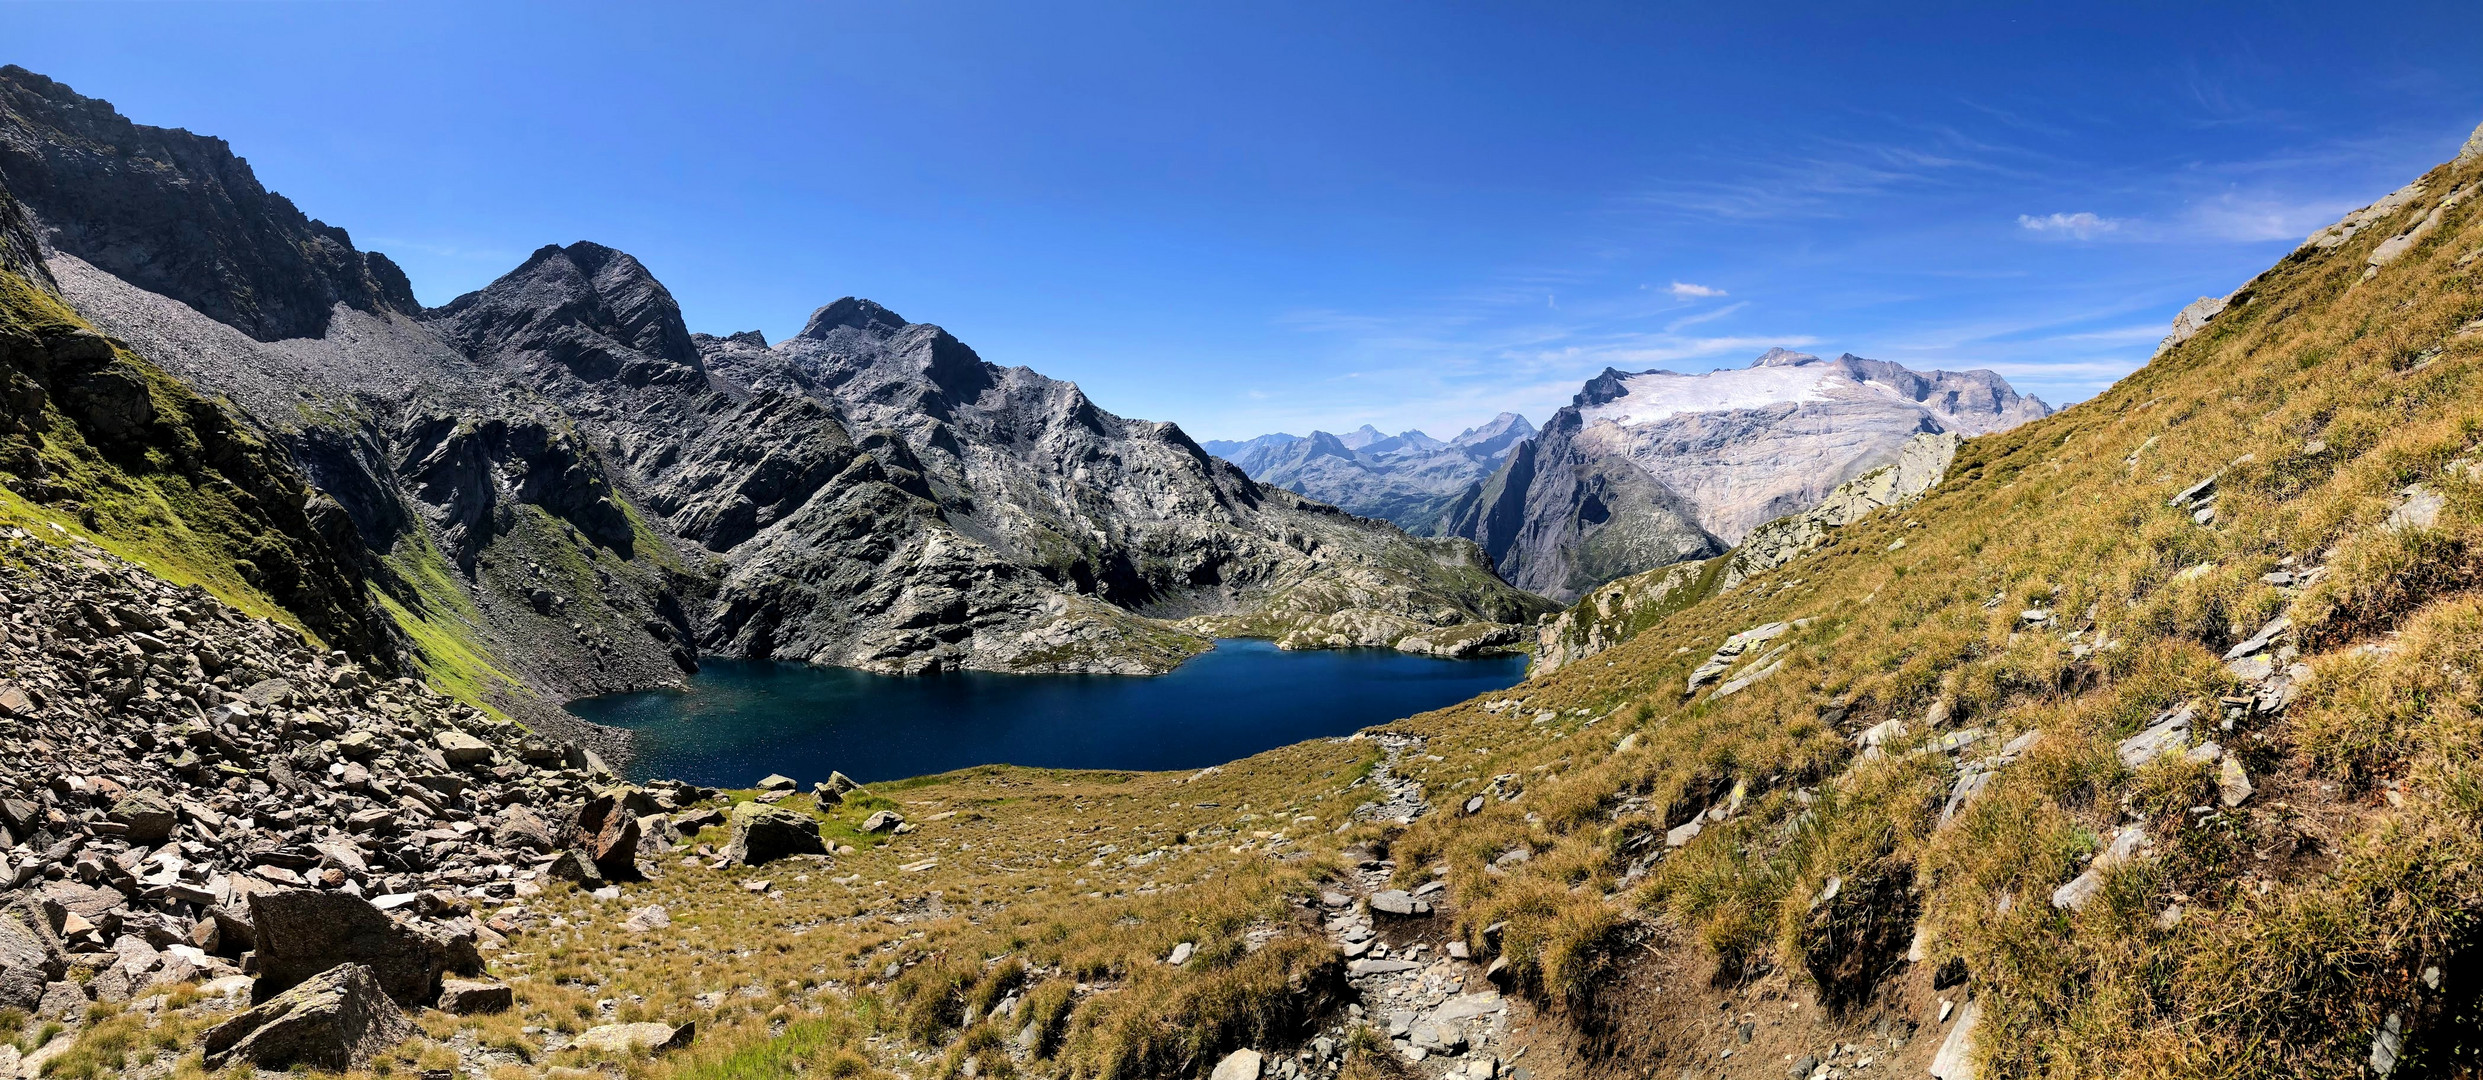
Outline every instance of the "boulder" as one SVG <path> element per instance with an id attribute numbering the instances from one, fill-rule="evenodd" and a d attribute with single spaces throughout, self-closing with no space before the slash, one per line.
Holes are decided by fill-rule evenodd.
<path id="1" fill-rule="evenodd" d="M 43 1020 L 73 1022 L 85 1016 L 92 1001 L 83 987 L 73 981 L 64 980 L 46 985 L 39 1005 L 32 1014 Z"/>
<path id="2" fill-rule="evenodd" d="M 347 758 L 354 761 L 366 762 L 377 756 L 383 748 L 376 733 L 366 729 L 354 731 L 337 740 L 339 751 Z"/>
<path id="3" fill-rule="evenodd" d="M 1211 1074 L 1210 1080 L 1258 1080 L 1264 1068 L 1263 1054 L 1255 1050 L 1244 1049 L 1233 1052 L 1218 1062 Z"/>
<path id="4" fill-rule="evenodd" d="M 600 871 L 592 860 L 576 850 L 562 851 L 544 872 L 553 879 L 575 882 L 582 888 L 593 889 L 602 887 L 604 882 Z"/>
<path id="5" fill-rule="evenodd" d="M 525 806 L 509 806 L 500 813 L 493 823 L 491 835 L 494 845 L 504 848 L 546 852 L 554 850 L 559 844 L 549 824 Z"/>
<path id="6" fill-rule="evenodd" d="M 604 1025 L 588 1029 L 577 1037 L 572 1047 L 588 1052 L 617 1055 L 674 1050 L 689 1046 L 695 1037 L 695 1023 L 686 1023 L 676 1028 L 662 1023 L 643 1022 L 637 1023 Z"/>
<path id="7" fill-rule="evenodd" d="M 595 866 L 605 879 L 615 881 L 632 881 L 644 878 L 635 860 L 642 837 L 639 820 L 622 810 L 609 816 L 589 847 Z"/>
<path id="8" fill-rule="evenodd" d="M 635 933 L 642 933 L 668 929 L 672 925 L 668 909 L 661 905 L 650 905 L 632 911 L 622 926 L 623 929 Z"/>
<path id="9" fill-rule="evenodd" d="M 904 823 L 904 818 L 894 811 L 882 810 L 871 814 L 862 824 L 862 831 L 869 833 L 876 833 L 893 830 Z"/>
<path id="10" fill-rule="evenodd" d="M 440 1010 L 455 1015 L 469 1015 L 504 1012 L 514 1006 L 513 989 L 505 983 L 456 979 L 444 980 L 437 1005 Z"/>
<path id="11" fill-rule="evenodd" d="M 730 834 L 724 855 L 739 864 L 755 866 L 798 854 L 827 854 L 816 819 L 794 811 L 753 803 L 735 805 L 729 821 Z"/>
<path id="12" fill-rule="evenodd" d="M 623 786 L 600 792 L 580 807 L 572 826 L 572 833 L 594 863 L 601 878 L 617 881 L 637 881 L 644 877 L 635 860 L 642 835 L 638 819 L 628 805 L 629 798 L 640 789 Z"/>
<path id="13" fill-rule="evenodd" d="M 125 794 L 112 805 L 109 819 L 127 829 L 125 838 L 134 844 L 150 846 L 160 844 L 170 838 L 179 825 L 177 809 L 169 800 L 156 792 L 141 790 Z"/>
<path id="14" fill-rule="evenodd" d="M 22 899 L 0 908 L 0 1008 L 15 1009 L 24 1014 L 35 1014 L 43 1002 L 48 984 L 66 976 L 67 957 L 46 916 L 30 902 Z"/>
<path id="15" fill-rule="evenodd" d="M 792 792 L 798 787 L 797 782 L 791 778 L 778 774 L 771 774 L 757 782 L 756 789 L 763 791 L 773 791 Z"/>
<path id="16" fill-rule="evenodd" d="M 403 1006 L 420 1007 L 436 1001 L 443 971 L 448 965 L 440 943 L 393 920 L 364 899 L 343 893 L 308 890 L 290 890 L 250 896 L 249 905 L 256 939 L 259 981 L 254 988 L 254 1000 L 265 1002 L 323 972 L 344 964 L 365 966 L 388 996 Z"/>
<path id="17" fill-rule="evenodd" d="M 300 1066 L 335 1072 L 366 1067 L 378 1055 L 407 1040 L 416 1030 L 368 966 L 346 963 L 318 973 L 265 1002 L 209 1030 L 200 1042 L 208 1069 L 219 1069 L 240 1061 L 265 1070 L 285 1070 Z"/>
<path id="18" fill-rule="evenodd" d="M 439 731 L 434 737 L 434 742 L 441 754 L 452 766 L 465 767 L 490 764 L 496 756 L 494 749 L 487 743 L 471 735 L 452 729 Z"/>

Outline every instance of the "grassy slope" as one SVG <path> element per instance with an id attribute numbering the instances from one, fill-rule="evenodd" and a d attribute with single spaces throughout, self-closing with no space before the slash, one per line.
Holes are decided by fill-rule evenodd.
<path id="1" fill-rule="evenodd" d="M 2472 203 L 2449 211 L 2435 236 L 2365 282 L 2364 256 L 2483 168 L 2432 175 L 2429 196 L 2336 250 L 2299 252 L 2252 284 L 2249 302 L 2095 400 L 2007 434 L 1969 442 L 1945 483 L 1920 505 L 1850 526 L 1833 547 L 1651 625 L 1634 641 L 1535 686 L 1526 706 L 1618 715 L 1587 751 L 1484 766 L 1508 772 L 1550 762 L 1563 778 L 1473 822 L 1425 822 L 1399 848 L 1448 861 L 1469 924 L 1507 920 L 1510 957 L 1545 998 L 1587 1010 L 1627 964 L 1623 927 L 1655 922 L 1750 978 L 1777 971 L 1825 990 L 1887 974 L 1922 916 L 1933 960 L 1963 959 L 1985 1004 L 1987 1075 L 2356 1074 L 2384 1017 L 2399 1013 L 2418 1053 L 2457 1058 L 2475 987 L 2458 985 L 2482 894 L 2474 671 L 2483 658 L 2479 494 L 2471 474 L 2443 472 L 2483 434 L 2483 339 L 2459 334 L 2483 309 L 2472 271 L 2483 233 Z M 2211 718 L 2235 684 L 2220 655 L 2295 599 L 2259 579 L 2288 557 L 2334 568 L 2293 607 L 2315 678 L 2288 713 L 2216 733 L 2257 778 L 2259 793 L 2237 811 L 2219 807 L 2211 769 L 2177 761 L 2130 773 L 2111 748 L 2167 707 L 2192 702 Z M 1962 725 L 2043 737 L 1948 829 L 1933 827 L 1956 765 L 1939 753 L 1859 762 L 1847 735 L 1884 719 L 1919 720 L 1941 699 Z M 1767 620 L 1810 617 L 1780 673 L 1737 697 L 1683 701 L 1683 678 L 1723 636 Z M 1749 784 L 1750 807 L 1624 887 L 1622 845 L 1703 811 L 1734 783 Z M 2155 855 L 2110 873 L 2104 899 L 2073 915 L 2046 902 L 2116 828 L 2145 826 Z M 2420 479 L 2448 498 L 2435 529 L 2382 529 L 2397 491 Z M 2226 469 L 2219 520 L 2202 528 L 2166 497 Z M 1539 852 L 1520 872 L 1493 877 L 1481 864 L 1516 843 Z M 2057 611 L 2058 631 L 2024 631 L 2020 611 Z M 2114 643 L 2079 660 L 2066 630 Z M 2452 973 L 2444 992 L 2417 985 L 2434 964 Z M 1840 724 L 1820 715 L 1832 700 L 1853 706 Z M 1634 729 L 1631 751 L 1601 753 Z"/>
<path id="2" fill-rule="evenodd" d="M 281 455 L 171 376 L 117 345 L 104 373 L 143 390 L 154 417 L 138 439 L 99 444 L 85 420 L 69 413 L 57 386 L 37 397 L 27 390 L 43 381 L 25 355 L 45 333 L 90 328 L 60 301 L 11 272 L 0 273 L 0 351 L 17 350 L 7 372 L 12 429 L 4 438 L 10 463 L 0 467 L 16 487 L 53 492 L 39 500 L 0 490 L 0 517 L 48 538 L 86 538 L 174 582 L 201 585 L 238 608 L 306 630 L 314 641 L 340 633 L 371 640 L 356 586 L 311 532 L 300 506 L 308 490 L 282 464 Z"/>

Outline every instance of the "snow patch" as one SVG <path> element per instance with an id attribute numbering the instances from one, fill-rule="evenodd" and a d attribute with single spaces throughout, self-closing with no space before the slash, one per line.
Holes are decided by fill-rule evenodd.
<path id="1" fill-rule="evenodd" d="M 1606 421 L 1623 425 L 1656 421 L 1681 413 L 1714 412 L 1765 407 L 1778 404 L 1828 400 L 1826 383 L 1839 380 L 1833 367 L 1807 365 L 1718 370 L 1695 375 L 1661 372 L 1627 376 L 1623 380 L 1624 396 L 1580 411 L 1584 424 Z"/>

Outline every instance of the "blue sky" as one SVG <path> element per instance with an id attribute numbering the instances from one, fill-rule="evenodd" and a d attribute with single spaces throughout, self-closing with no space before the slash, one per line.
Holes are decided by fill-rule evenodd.
<path id="1" fill-rule="evenodd" d="M 10 2 L 1 56 L 114 102 L 135 120 L 225 136 L 273 189 L 405 265 L 426 304 L 487 283 L 543 243 L 591 239 L 636 253 L 673 289 L 695 331 L 791 333 L 814 306 L 854 293 L 952 330 L 990 359 L 1077 381 L 1105 408 L 1216 438 L 1372 424 L 1448 434 L 1509 408 L 1540 421 L 1600 369 L 1736 367 L 1772 344 L 1952 368 L 1989 367 L 2056 403 L 2083 398 L 2143 362 L 2174 312 L 2196 295 L 2227 292 L 2327 222 L 2449 157 L 2483 115 L 2483 4 L 1212 4 L 836 3 L 752 4 L 48 3 Z"/>

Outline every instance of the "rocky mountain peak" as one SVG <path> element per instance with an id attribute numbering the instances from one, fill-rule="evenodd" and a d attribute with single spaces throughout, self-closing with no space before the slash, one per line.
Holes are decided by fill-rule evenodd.
<path id="1" fill-rule="evenodd" d="M 1586 382 L 1579 393 L 1573 397 L 1573 407 L 1583 409 L 1605 404 L 1629 394 L 1626 382 L 1631 374 L 1608 366 L 1605 370 Z M 1644 374 L 1656 373 L 1651 371 Z"/>
<path id="2" fill-rule="evenodd" d="M 32 214 L 43 241 L 142 288 L 182 302 L 261 341 L 324 336 L 335 304 L 373 313 L 413 313 L 421 310 L 401 269 L 380 254 L 357 251 L 345 231 L 308 217 L 288 200 L 263 188 L 248 165 L 220 139 L 132 123 L 105 101 L 80 95 L 64 84 L 13 65 L 0 68 L 0 180 Z"/>
<path id="3" fill-rule="evenodd" d="M 680 368 L 699 369 L 701 358 L 672 295 L 636 257 L 602 245 L 584 241 L 565 246 L 545 245 L 509 274 L 428 314 L 447 323 L 448 332 L 479 357 L 493 354 L 538 355 L 559 362 L 584 381 L 603 381 L 651 361 Z"/>
<path id="4" fill-rule="evenodd" d="M 1532 436 L 1537 430 L 1523 415 L 1503 411 L 1483 425 L 1467 429 L 1447 444 L 1451 447 L 1495 458 L 1516 443 Z"/>
<path id="5" fill-rule="evenodd" d="M 814 340 L 826 340 L 838 329 L 858 330 L 883 340 L 912 325 L 901 316 L 874 301 L 848 296 L 817 309 L 796 337 Z"/>
<path id="6" fill-rule="evenodd" d="M 1453 509 L 1444 531 L 1482 543 L 1506 579 L 1558 600 L 1573 597 L 1603 581 L 1722 551 L 1766 520 L 1814 507 L 1839 483 L 1890 462 L 1906 440 L 1919 433 L 1987 434 L 2047 415 L 2050 407 L 2017 392 L 1992 371 L 1925 372 L 1845 353 L 1834 359 L 1774 347 L 1746 366 L 1688 374 L 1657 370 L 1631 374 L 1608 368 L 1596 377 L 1527 444 L 1534 452 L 1508 456 L 1498 476 L 1470 488 Z"/>
<path id="7" fill-rule="evenodd" d="M 1354 430 L 1338 437 L 1338 441 L 1349 448 L 1357 450 L 1385 440 L 1389 436 L 1367 423 Z"/>
<path id="8" fill-rule="evenodd" d="M 1823 358 L 1816 355 L 1798 352 L 1781 347 L 1772 347 L 1756 358 L 1749 366 L 1753 368 L 1780 367 L 1790 367 L 1819 361 Z M 1851 358 L 1852 354 L 1845 354 L 1845 358 Z"/>

